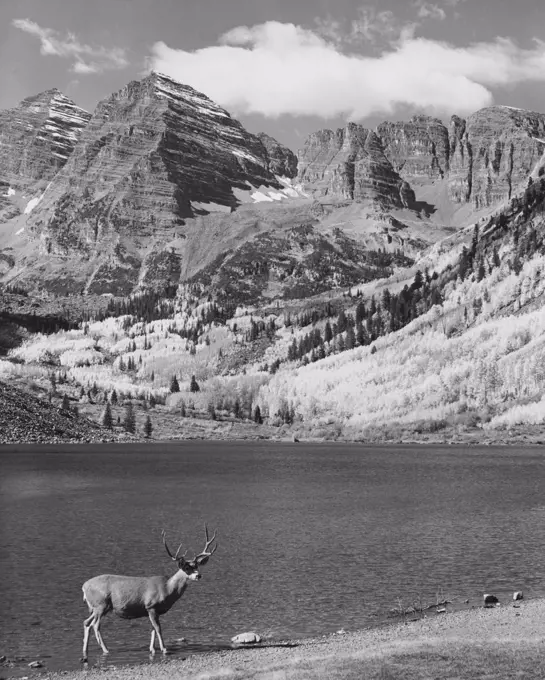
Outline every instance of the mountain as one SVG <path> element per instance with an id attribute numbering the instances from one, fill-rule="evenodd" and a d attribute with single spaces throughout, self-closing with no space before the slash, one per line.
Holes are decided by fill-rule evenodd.
<path id="1" fill-rule="evenodd" d="M 518 191 L 524 188 L 529 176 L 544 162 L 545 142 L 545 114 L 522 110 L 506 106 L 493 106 L 478 111 L 465 120 L 453 115 L 448 128 L 438 119 L 427 116 L 415 116 L 406 122 L 392 123 L 386 122 L 378 126 L 376 133 L 381 140 L 385 154 L 397 172 L 415 188 L 419 185 L 445 180 L 448 188 L 448 197 L 453 205 L 470 203 L 475 210 L 485 209 L 496 206 L 509 199 Z"/>
<path id="2" fill-rule="evenodd" d="M 394 169 L 386 156 L 380 138 L 373 132 L 353 122 L 336 131 L 323 130 L 309 136 L 298 156 L 298 173 L 297 178 L 306 192 L 318 197 L 346 199 L 362 202 L 366 200 L 375 201 L 385 208 L 411 207 L 415 195 Z"/>
<path id="3" fill-rule="evenodd" d="M 11 274 L 32 282 L 43 281 L 48 288 L 58 291 L 115 292 L 125 295 L 138 285 L 176 283 L 191 258 L 193 225 L 201 217 L 210 215 L 212 223 L 245 204 L 286 200 L 300 196 L 289 184 L 297 166 L 294 154 L 267 135 L 257 136 L 246 131 L 240 123 L 204 95 L 163 75 L 152 73 L 141 81 L 131 83 L 99 104 L 79 138 L 67 163 L 55 176 L 38 202 L 27 209 L 25 220 L 15 223 L 13 231 L 34 243 L 34 255 L 28 254 L 21 268 L 15 267 Z"/>
<path id="4" fill-rule="evenodd" d="M 488 107 L 464 119 L 454 116 L 449 124 L 422 114 L 402 122 L 384 122 L 373 131 L 356 124 L 312 133 L 296 156 L 267 134 L 254 135 L 205 96 L 160 74 L 151 74 L 101 102 L 86 126 L 77 133 L 68 161 L 53 168 L 54 147 L 46 147 L 39 163 L 25 164 L 25 147 L 12 143 L 11 171 L 4 170 L 5 200 L 19 211 L 0 224 L 0 271 L 12 286 L 3 291 L 10 306 L 1 316 L 10 323 L 1 340 L 0 375 L 31 381 L 45 389 L 56 383 L 96 418 L 106 399 L 158 409 L 154 424 L 177 418 L 266 421 L 269 427 L 293 428 L 304 436 L 367 438 L 457 437 L 461 431 L 493 442 L 496 429 L 543 423 L 545 310 L 545 115 L 507 107 Z M 38 321 L 33 293 L 39 290 L 45 305 L 52 291 L 57 309 L 43 309 Z"/>
<path id="5" fill-rule="evenodd" d="M 0 231 L 0 275 L 27 288 L 66 293 L 126 295 L 148 287 L 158 290 L 187 281 L 210 280 L 211 292 L 239 291 L 245 301 L 273 294 L 283 297 L 314 291 L 379 274 L 383 267 L 368 267 L 385 250 L 388 254 L 386 268 L 413 260 L 443 238 L 492 214 L 538 171 L 545 147 L 545 115 L 503 107 L 486 108 L 465 120 L 453 116 L 449 128 L 436 118 L 420 115 L 404 122 L 380 124 L 374 132 L 352 122 L 337 130 L 322 130 L 310 135 L 296 155 L 267 134 L 251 134 L 227 112 L 203 94 L 162 74 L 152 73 L 141 81 L 134 81 L 99 103 L 91 117 L 55 90 L 43 93 L 0 115 L 0 139 L 4 139 L 0 178 L 4 191 L 3 227 Z M 268 263 L 269 281 L 251 268 L 266 242 L 278 257 L 286 246 L 286 267 Z M 309 237 L 296 256 L 292 244 L 299 229 Z M 329 253 L 325 270 L 323 258 L 310 254 L 323 250 Z M 292 270 L 301 274 L 297 281 L 284 273 Z"/>
<path id="6" fill-rule="evenodd" d="M 0 112 L 0 223 L 37 203 L 37 196 L 65 164 L 72 153 L 83 129 L 92 115 L 76 106 L 74 102 L 54 88 L 34 96 L 26 98 L 15 108 Z"/>

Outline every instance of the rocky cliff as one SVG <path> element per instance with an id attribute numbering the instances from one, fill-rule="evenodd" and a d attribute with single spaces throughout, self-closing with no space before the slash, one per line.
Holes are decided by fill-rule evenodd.
<path id="1" fill-rule="evenodd" d="M 465 121 L 453 116 L 450 127 L 450 152 L 449 196 L 453 202 L 472 202 L 475 208 L 488 207 L 508 199 L 527 184 L 528 178 L 542 158 L 545 150 L 545 115 L 505 106 L 497 106 L 479 110 Z"/>
<path id="2" fill-rule="evenodd" d="M 428 179 L 443 178 L 449 171 L 449 135 L 448 130 L 441 120 L 427 116 L 421 115 L 412 117 L 408 122 L 385 122 L 378 126 L 376 132 L 382 143 L 385 155 L 399 174 L 410 183 L 423 178 Z"/>
<path id="3" fill-rule="evenodd" d="M 290 178 L 294 178 L 297 174 L 297 168 L 298 160 L 296 155 L 289 149 L 278 142 L 272 137 L 264 133 L 258 133 L 257 136 L 265 148 L 267 159 L 267 164 L 270 171 L 277 175 Z"/>
<path id="4" fill-rule="evenodd" d="M 11 205 L 17 213 L 17 205 L 21 205 L 23 201 L 7 200 L 21 193 L 25 194 L 26 202 L 40 192 L 65 164 L 72 152 L 84 128 L 91 117 L 89 113 L 76 106 L 74 102 L 54 88 L 24 100 L 15 108 L 0 112 L 0 209 Z"/>
<path id="5" fill-rule="evenodd" d="M 368 200 L 377 202 L 383 207 L 402 207 L 410 198 L 410 191 L 405 187 L 402 193 L 403 181 L 384 153 L 381 141 L 375 133 L 355 123 L 349 123 L 346 127 L 335 130 L 325 129 L 310 135 L 298 155 L 298 179 L 305 191 L 316 197 L 329 197 L 360 202 Z"/>

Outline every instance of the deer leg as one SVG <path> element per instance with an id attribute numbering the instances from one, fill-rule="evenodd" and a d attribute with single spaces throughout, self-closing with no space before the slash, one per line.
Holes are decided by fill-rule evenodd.
<path id="1" fill-rule="evenodd" d="M 82 661 L 86 662 L 88 657 L 88 643 L 89 639 L 91 623 L 95 616 L 92 616 L 84 621 L 84 629 L 83 650 Z"/>
<path id="2" fill-rule="evenodd" d="M 104 642 L 100 632 L 101 615 L 100 613 L 96 615 L 93 625 L 92 623 L 96 639 L 104 654 L 108 654 L 109 652 Z"/>
<path id="3" fill-rule="evenodd" d="M 164 644 L 161 632 L 161 628 L 159 620 L 159 615 L 153 609 L 149 609 L 148 613 L 151 624 L 157 636 L 160 648 L 163 653 L 168 652 Z"/>
<path id="4" fill-rule="evenodd" d="M 152 628 L 150 646 L 150 652 L 151 654 L 155 654 L 155 637 L 156 633 L 155 632 L 155 628 Z"/>

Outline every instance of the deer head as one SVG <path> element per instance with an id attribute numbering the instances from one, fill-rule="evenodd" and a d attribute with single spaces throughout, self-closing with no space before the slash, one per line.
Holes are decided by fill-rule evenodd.
<path id="1" fill-rule="evenodd" d="M 205 546 L 202 552 L 197 555 L 192 559 L 186 559 L 187 550 L 180 556 L 183 543 L 180 544 L 174 556 L 168 546 L 166 540 L 166 532 L 162 530 L 162 537 L 165 548 L 170 558 L 177 563 L 178 568 L 186 574 L 190 580 L 198 580 L 202 577 L 198 568 L 207 563 L 212 554 L 216 551 L 218 544 L 216 543 L 213 548 L 209 550 L 210 546 L 216 540 L 216 530 L 211 538 L 209 538 L 207 526 L 205 523 Z"/>

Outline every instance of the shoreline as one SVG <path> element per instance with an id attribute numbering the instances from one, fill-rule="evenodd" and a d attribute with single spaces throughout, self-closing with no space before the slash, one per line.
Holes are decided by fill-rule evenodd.
<path id="1" fill-rule="evenodd" d="M 111 680 L 156 680 L 200 678 L 210 680 L 217 678 L 261 678 L 269 680 L 315 678 L 326 680 L 332 678 L 425 678 L 443 676 L 446 667 L 459 669 L 456 677 L 465 678 L 482 677 L 476 670 L 481 662 L 486 668 L 495 667 L 489 678 L 512 678 L 513 669 L 520 669 L 521 677 L 544 678 L 545 664 L 542 660 L 545 640 L 545 598 L 500 605 L 491 609 L 479 607 L 411 620 L 390 623 L 357 631 L 338 633 L 300 640 L 271 641 L 249 647 L 193 654 L 185 658 L 175 658 L 153 663 L 113 667 L 109 666 L 41 674 L 46 680 Z M 427 673 L 437 668 L 437 676 Z M 529 670 L 524 674 L 525 664 Z"/>

